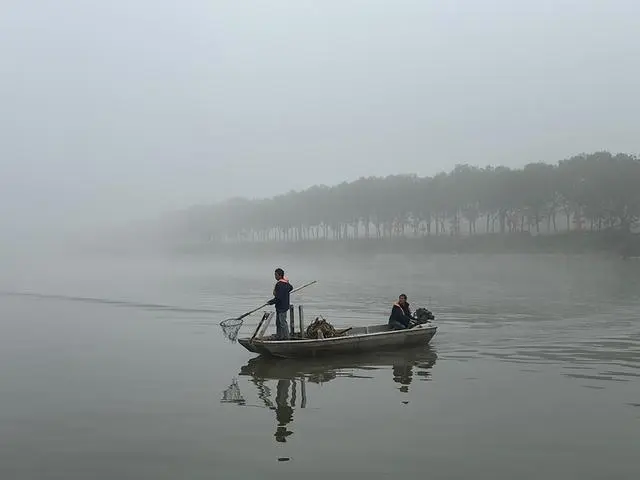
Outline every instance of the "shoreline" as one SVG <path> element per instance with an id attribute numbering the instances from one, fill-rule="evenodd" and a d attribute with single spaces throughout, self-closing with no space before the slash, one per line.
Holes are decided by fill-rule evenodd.
<path id="1" fill-rule="evenodd" d="M 533 235 L 526 233 L 496 234 L 482 234 L 470 236 L 439 236 L 347 239 L 341 240 L 332 240 L 318 239 L 297 241 L 241 242 L 182 243 L 172 245 L 171 249 L 180 253 L 195 254 L 280 254 L 285 253 L 308 254 L 383 254 L 395 253 L 416 254 L 592 254 L 609 254 L 625 257 L 633 257 L 640 256 L 640 234 L 614 231 L 593 232 L 592 231 Z"/>

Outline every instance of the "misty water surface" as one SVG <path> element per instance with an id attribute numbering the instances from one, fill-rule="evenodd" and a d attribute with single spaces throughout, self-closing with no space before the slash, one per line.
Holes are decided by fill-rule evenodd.
<path id="1" fill-rule="evenodd" d="M 213 256 L 83 256 L 25 256 L 4 258 L 0 282 L 0 425 L 0 475 L 11 479 L 150 478 L 326 478 L 331 475 L 367 474 L 367 478 L 405 477 L 505 479 L 522 478 L 636 478 L 640 472 L 637 456 L 640 434 L 640 262 L 585 256 L 399 256 L 228 258 Z M 440 331 L 427 349 L 308 362 L 266 362 L 224 339 L 217 322 L 252 309 L 269 298 L 275 266 L 283 266 L 295 287 L 313 279 L 320 282 L 293 297 L 305 305 L 307 318 L 321 314 L 337 326 L 386 322 L 391 302 L 403 291 L 415 307 L 427 306 L 435 312 Z M 249 317 L 242 333 L 251 333 L 259 314 Z"/>

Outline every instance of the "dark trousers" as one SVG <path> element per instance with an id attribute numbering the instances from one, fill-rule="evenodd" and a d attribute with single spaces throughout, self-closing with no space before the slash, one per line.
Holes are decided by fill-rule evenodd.
<path id="1" fill-rule="evenodd" d="M 283 312 L 276 312 L 276 339 L 280 340 L 284 340 L 289 339 L 289 328 L 287 322 L 287 316 L 288 312 L 287 311 Z"/>
<path id="2" fill-rule="evenodd" d="M 396 320 L 390 320 L 389 322 L 389 326 L 391 330 L 395 330 L 406 329 L 407 327 L 398 321 Z"/>

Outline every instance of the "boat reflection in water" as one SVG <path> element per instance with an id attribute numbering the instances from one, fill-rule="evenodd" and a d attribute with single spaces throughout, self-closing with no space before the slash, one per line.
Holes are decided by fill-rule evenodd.
<path id="1" fill-rule="evenodd" d="M 238 380 L 234 379 L 223 395 L 221 403 L 234 403 L 240 406 L 256 406 L 270 409 L 275 411 L 277 423 L 275 438 L 277 442 L 286 442 L 287 437 L 293 433 L 290 429 L 296 407 L 303 409 L 307 407 L 307 383 L 324 384 L 337 378 L 368 379 L 374 378 L 374 371 L 391 370 L 391 378 L 401 392 L 408 393 L 415 374 L 420 380 L 430 380 L 430 369 L 436 364 L 437 354 L 432 346 L 421 346 L 397 351 L 352 355 L 341 355 L 327 358 L 307 359 L 282 359 L 259 356 L 251 359 L 240 369 L 239 376 L 247 378 L 255 386 L 260 404 L 248 404 L 240 391 Z M 272 394 L 275 386 L 275 396 Z"/>

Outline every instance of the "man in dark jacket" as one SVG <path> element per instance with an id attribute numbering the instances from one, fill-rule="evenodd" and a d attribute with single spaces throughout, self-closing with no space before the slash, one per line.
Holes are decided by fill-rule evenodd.
<path id="1" fill-rule="evenodd" d="M 405 294 L 401 294 L 397 302 L 393 305 L 388 324 L 390 328 L 394 330 L 410 328 L 412 320 L 411 311 Z"/>
<path id="2" fill-rule="evenodd" d="M 271 305 L 275 305 L 276 315 L 276 339 L 285 340 L 289 338 L 289 330 L 287 322 L 287 316 L 290 306 L 290 292 L 294 289 L 285 276 L 283 269 L 277 268 L 275 271 L 275 275 L 276 283 L 273 292 L 274 298 L 267 302 Z"/>

